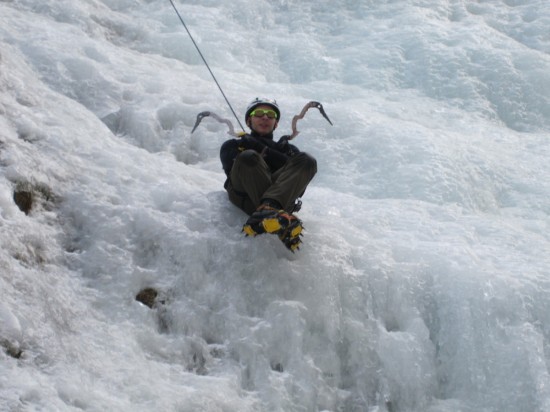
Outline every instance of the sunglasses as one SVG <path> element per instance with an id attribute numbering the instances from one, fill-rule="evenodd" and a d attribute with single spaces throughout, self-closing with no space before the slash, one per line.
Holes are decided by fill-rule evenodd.
<path id="1" fill-rule="evenodd" d="M 277 114 L 274 110 L 266 109 L 256 109 L 250 113 L 250 116 L 258 117 L 262 117 L 266 114 L 268 118 L 275 119 L 277 118 Z"/>

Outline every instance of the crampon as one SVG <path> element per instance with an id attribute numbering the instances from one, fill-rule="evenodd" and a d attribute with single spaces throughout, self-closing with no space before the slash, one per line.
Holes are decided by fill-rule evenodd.
<path id="1" fill-rule="evenodd" d="M 295 216 L 283 210 L 278 210 L 268 206 L 260 206 L 249 218 L 243 227 L 243 232 L 248 236 L 255 236 L 265 233 L 276 234 L 286 247 L 293 252 L 298 249 L 301 242 L 300 236 L 303 229 L 301 220 Z"/>
<path id="2" fill-rule="evenodd" d="M 300 224 L 294 227 L 295 228 L 290 228 L 279 234 L 279 238 L 288 249 L 294 253 L 295 251 L 299 249 L 302 242 L 301 239 L 303 227 L 300 222 Z"/>

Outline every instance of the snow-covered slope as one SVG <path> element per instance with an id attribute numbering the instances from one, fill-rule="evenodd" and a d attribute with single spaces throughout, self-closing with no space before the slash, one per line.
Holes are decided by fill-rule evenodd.
<path id="1" fill-rule="evenodd" d="M 227 136 L 225 127 L 207 118 L 191 136 L 197 113 L 210 109 L 230 119 L 232 115 L 168 0 L 20 0 L 0 2 L 0 405 L 2 411 L 430 411 L 550 411 L 549 365 L 550 359 L 550 141 L 550 10 L 543 1 L 392 2 L 221 0 L 174 2 L 239 116 L 256 95 L 276 98 L 282 109 L 279 134 L 288 134 L 292 117 L 309 100 L 321 101 L 334 124 L 332 128 L 314 109 L 300 123 L 296 145 L 318 158 L 319 172 L 303 197 L 304 247 L 291 255 L 275 237 L 244 238 L 240 228 L 247 217 L 227 201 L 218 150 Z M 134 299 L 147 286 L 160 292 L 153 310 Z"/>

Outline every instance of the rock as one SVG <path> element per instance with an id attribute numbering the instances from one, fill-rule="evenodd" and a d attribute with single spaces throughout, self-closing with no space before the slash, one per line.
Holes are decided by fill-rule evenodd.
<path id="1" fill-rule="evenodd" d="M 156 302 L 156 300 L 158 296 L 158 292 L 156 289 L 148 287 L 143 289 L 136 295 L 135 299 L 150 308 L 153 308 Z"/>

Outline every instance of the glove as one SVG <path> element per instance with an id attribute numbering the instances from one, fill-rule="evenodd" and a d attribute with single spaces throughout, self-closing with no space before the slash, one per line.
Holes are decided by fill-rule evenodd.
<path id="1" fill-rule="evenodd" d="M 299 150 L 293 145 L 289 143 L 290 137 L 289 135 L 283 135 L 276 144 L 276 146 L 277 150 L 291 157 L 295 155 L 297 153 L 299 153 Z"/>
<path id="2" fill-rule="evenodd" d="M 285 151 L 289 144 L 290 136 L 288 135 L 283 135 L 285 136 L 281 136 L 281 137 L 277 143 L 277 147 L 282 151 Z"/>
<path id="3" fill-rule="evenodd" d="M 262 153 L 266 146 L 260 142 L 256 139 L 249 136 L 244 136 L 241 138 L 241 142 L 240 146 L 242 147 L 246 150 L 254 150 L 259 153 Z"/>

